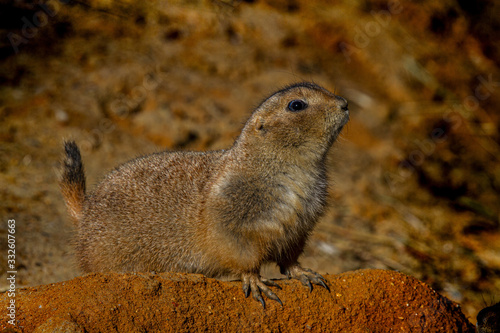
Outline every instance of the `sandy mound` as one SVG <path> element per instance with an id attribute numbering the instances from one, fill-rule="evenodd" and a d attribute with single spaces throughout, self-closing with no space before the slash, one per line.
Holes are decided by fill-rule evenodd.
<path id="1" fill-rule="evenodd" d="M 63 139 L 74 139 L 82 150 L 90 191 L 104 175 L 124 161 L 160 150 L 209 150 L 230 148 L 252 110 L 263 98 L 287 84 L 310 79 L 348 99 L 352 118 L 335 146 L 328 167 L 331 177 L 329 208 L 316 227 L 301 258 L 304 265 L 321 273 L 351 271 L 362 268 L 397 270 L 423 281 L 441 294 L 460 304 L 463 311 L 473 322 L 480 309 L 500 301 L 500 113 L 500 14 L 500 1 L 397 1 L 379 0 L 351 1 L 297 0 L 210 1 L 54 0 L 0 0 L 0 216 L 4 217 L 0 226 L 0 291 L 7 290 L 7 220 L 16 219 L 16 287 L 29 287 L 69 280 L 80 275 L 70 242 L 74 234 L 58 185 Z M 18 37 L 12 45 L 9 35 Z"/>
<path id="2" fill-rule="evenodd" d="M 437 293 L 424 283 L 412 277 L 392 271 L 378 270 L 361 270 L 336 275 L 325 275 L 332 292 L 318 287 L 311 293 L 297 281 L 278 281 L 284 289 L 276 291 L 284 303 L 284 307 L 268 299 L 266 309 L 250 297 L 245 299 L 239 282 L 223 282 L 198 275 L 169 273 L 157 274 L 91 274 L 64 282 L 19 290 L 16 296 L 16 329 L 25 332 L 199 332 L 215 331 L 306 332 L 474 332 L 474 328 L 462 313 L 459 306 Z M 9 299 L 7 294 L 2 294 L 1 305 L 4 310 Z M 2 328 L 12 328 L 3 316 Z"/>

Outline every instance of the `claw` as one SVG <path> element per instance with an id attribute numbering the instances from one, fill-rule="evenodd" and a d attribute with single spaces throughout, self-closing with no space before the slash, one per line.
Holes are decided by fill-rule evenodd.
<path id="1" fill-rule="evenodd" d="M 242 275 L 242 286 L 245 297 L 248 297 L 251 292 L 254 299 L 260 302 L 265 310 L 265 302 L 262 296 L 263 292 L 268 298 L 277 302 L 282 306 L 283 306 L 281 301 L 276 294 L 273 293 L 267 286 L 272 286 L 281 289 L 281 287 L 273 281 L 269 280 L 263 279 L 256 273 L 246 273 Z"/>
<path id="2" fill-rule="evenodd" d="M 260 301 L 260 302 L 264 309 L 265 309 L 265 303 L 262 297 L 259 293 L 253 293 L 253 296 L 255 300 Z"/>
<path id="3" fill-rule="evenodd" d="M 242 288 L 245 296 L 247 299 L 250 294 L 250 278 L 249 280 L 248 276 L 243 276 L 242 279 Z"/>
<path id="4" fill-rule="evenodd" d="M 300 280 L 303 285 L 308 287 L 310 292 L 312 292 L 313 288 L 312 284 L 311 283 L 311 282 L 307 276 L 303 275 L 300 279 Z"/>
<path id="5" fill-rule="evenodd" d="M 260 280 L 265 284 L 265 285 L 275 287 L 281 290 L 283 288 L 280 285 L 271 280 L 263 279 Z"/>
<path id="6" fill-rule="evenodd" d="M 322 278 L 321 280 L 320 278 L 319 284 L 330 292 L 330 288 L 328 286 L 324 281 L 324 278 Z"/>
<path id="7" fill-rule="evenodd" d="M 284 306 L 283 305 L 281 301 L 277 295 L 270 290 L 268 289 L 266 290 L 260 290 L 270 299 L 276 301 L 282 306 Z"/>
<path id="8" fill-rule="evenodd" d="M 326 279 L 319 274 L 309 269 L 302 268 L 297 264 L 291 266 L 284 270 L 289 278 L 298 279 L 301 283 L 309 288 L 310 292 L 312 292 L 313 288 L 312 284 L 316 284 L 321 286 L 330 291 L 330 288 L 328 287 Z"/>
<path id="9" fill-rule="evenodd" d="M 242 286 L 245 297 L 248 298 L 249 294 L 250 296 L 250 291 L 249 284 L 247 284 L 243 283 L 243 286 Z"/>
<path id="10" fill-rule="evenodd" d="M 276 301 L 281 305 L 279 306 L 283 307 L 283 304 L 281 300 L 276 296 L 275 298 L 271 298 Z"/>

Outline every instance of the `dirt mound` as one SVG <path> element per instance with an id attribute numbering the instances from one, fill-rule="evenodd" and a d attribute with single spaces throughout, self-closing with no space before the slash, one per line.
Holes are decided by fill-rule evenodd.
<path id="1" fill-rule="evenodd" d="M 7 219 L 16 220 L 16 287 L 29 287 L 69 280 L 79 275 L 70 244 L 74 232 L 57 184 L 64 139 L 74 139 L 81 147 L 90 189 L 110 170 L 134 157 L 162 150 L 207 150 L 230 148 L 254 106 L 275 90 L 300 80 L 314 81 L 348 99 L 352 117 L 332 153 L 328 169 L 331 174 L 330 207 L 312 233 L 301 261 L 314 271 L 338 273 L 364 268 L 398 270 L 422 280 L 441 294 L 460 304 L 463 312 L 474 322 L 480 309 L 500 301 L 500 112 L 500 33 L 499 1 L 394 1 L 382 0 L 348 1 L 303 0 L 205 1 L 164 1 L 98 0 L 58 1 L 0 0 L 0 191 L 0 251 L 0 292 L 10 288 L 7 278 Z M 280 277 L 278 268 L 275 273 L 263 272 L 264 277 Z"/>
<path id="2" fill-rule="evenodd" d="M 198 332 L 205 331 L 314 332 L 379 332 L 383 331 L 408 332 L 474 332 L 474 328 L 462 313 L 459 306 L 437 293 L 424 283 L 414 278 L 394 271 L 376 270 L 361 270 L 337 275 L 326 275 L 332 293 L 317 287 L 311 293 L 297 281 L 278 281 L 284 290 L 277 291 L 285 306 L 268 300 L 266 309 L 250 297 L 245 299 L 239 282 L 224 282 L 199 275 L 170 273 L 154 274 L 91 274 L 64 282 L 19 290 L 16 296 L 16 329 L 25 332 Z M 8 294 L 3 294 L 1 299 L 3 309 L 9 301 Z M 2 328 L 12 328 L 3 316 Z"/>

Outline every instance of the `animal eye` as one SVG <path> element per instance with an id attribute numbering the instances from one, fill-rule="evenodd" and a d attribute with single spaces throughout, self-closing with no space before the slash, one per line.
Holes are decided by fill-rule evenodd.
<path id="1" fill-rule="evenodd" d="M 307 104 L 305 101 L 301 100 L 292 100 L 288 105 L 288 109 L 291 111 L 295 112 L 300 111 L 306 109 L 308 105 Z"/>

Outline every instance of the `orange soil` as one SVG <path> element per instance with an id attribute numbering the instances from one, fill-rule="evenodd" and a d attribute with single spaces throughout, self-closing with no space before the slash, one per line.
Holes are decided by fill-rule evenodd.
<path id="1" fill-rule="evenodd" d="M 460 307 L 437 293 L 424 283 L 414 278 L 394 271 L 378 270 L 360 270 L 336 275 L 325 275 L 332 292 L 318 287 L 311 293 L 297 281 L 282 280 L 277 282 L 284 288 L 277 291 L 284 305 L 268 300 L 266 309 L 250 297 L 245 299 L 239 282 L 224 282 L 199 275 L 170 273 L 154 274 L 91 274 L 63 282 L 18 290 L 16 297 L 16 327 L 9 326 L 7 316 L 2 316 L 0 327 L 25 332 L 209 332 L 255 331 L 260 332 L 421 332 L 474 332 L 474 328 L 462 313 Z M 5 292 L 0 298 L 1 306 L 4 310 L 9 299 Z"/>

